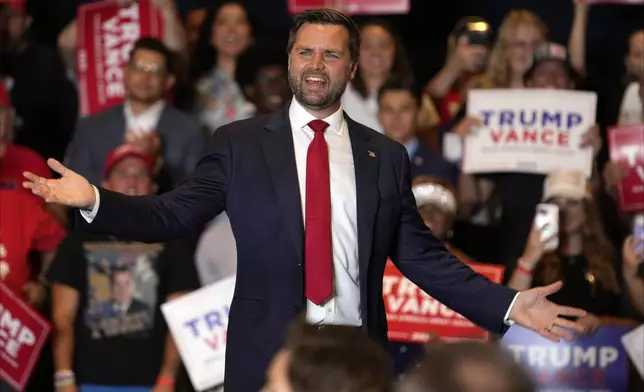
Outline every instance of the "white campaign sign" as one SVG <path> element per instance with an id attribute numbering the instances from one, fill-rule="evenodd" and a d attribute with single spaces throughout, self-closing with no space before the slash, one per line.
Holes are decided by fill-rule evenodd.
<path id="1" fill-rule="evenodd" d="M 229 277 L 164 304 L 160 306 L 189 375 L 194 388 L 199 392 L 222 384 L 224 379 L 226 339 L 229 310 L 235 288 L 235 277 Z"/>
<path id="2" fill-rule="evenodd" d="M 507 89 L 470 90 L 467 103 L 468 115 L 478 117 L 482 122 L 481 127 L 465 137 L 465 151 L 463 163 L 463 172 L 469 173 L 518 172 L 522 173 L 545 174 L 560 170 L 574 170 L 581 171 L 590 177 L 592 170 L 592 148 L 579 148 L 583 136 L 595 123 L 597 97 L 595 93 L 576 91 L 529 89 L 525 90 Z"/>

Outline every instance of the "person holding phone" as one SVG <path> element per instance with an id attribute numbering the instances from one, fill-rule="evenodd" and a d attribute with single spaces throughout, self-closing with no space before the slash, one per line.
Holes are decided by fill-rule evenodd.
<path id="1" fill-rule="evenodd" d="M 588 182 L 583 173 L 574 171 L 563 171 L 550 174 L 544 182 L 543 203 L 538 205 L 533 227 L 522 255 L 519 259 L 508 284 L 510 288 L 520 290 L 561 280 L 564 284 L 562 289 L 548 298 L 558 304 L 585 309 L 589 313 L 578 320 L 585 328 L 581 336 L 592 334 L 600 327 L 607 324 L 628 325 L 635 325 L 633 320 L 619 317 L 619 311 L 622 292 L 614 264 L 616 253 L 602 227 L 596 207 L 592 199 Z"/>

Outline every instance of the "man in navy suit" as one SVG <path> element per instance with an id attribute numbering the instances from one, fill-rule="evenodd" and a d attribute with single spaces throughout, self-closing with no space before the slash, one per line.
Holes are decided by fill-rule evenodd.
<path id="1" fill-rule="evenodd" d="M 378 93 L 378 103 L 379 107 L 378 118 L 384 130 L 385 135 L 405 146 L 411 161 L 411 176 L 412 180 L 418 176 L 438 177 L 446 179 L 454 189 L 458 187 L 459 171 L 457 167 L 433 152 L 425 142 L 417 137 L 418 118 L 420 107 L 420 97 L 414 90 L 412 86 L 408 85 L 401 81 L 395 79 L 385 83 Z"/>
<path id="2" fill-rule="evenodd" d="M 278 112 L 241 121 L 220 128 L 212 137 L 210 151 L 191 175 L 174 190 L 159 196 L 129 197 L 99 188 L 53 159 L 48 164 L 63 177 L 51 181 L 26 172 L 24 186 L 47 201 L 77 207 L 90 230 L 145 242 L 160 242 L 186 235 L 225 210 L 228 214 L 238 248 L 237 280 L 229 317 L 225 391 L 254 392 L 260 389 L 269 360 L 279 349 L 287 325 L 303 311 L 309 323 L 355 325 L 385 345 L 387 340 L 387 325 L 382 297 L 382 275 L 388 256 L 405 275 L 438 300 L 492 332 L 500 334 L 513 322 L 534 330 L 551 339 L 573 338 L 568 329 L 581 331 L 581 326 L 561 316 L 583 317 L 584 311 L 557 306 L 545 298 L 562 287 L 559 283 L 518 293 L 479 276 L 449 253 L 431 233 L 418 214 L 411 187 L 409 155 L 403 146 L 350 119 L 341 109 L 341 97 L 349 80 L 354 76 L 358 62 L 359 31 L 351 19 L 338 11 L 315 10 L 296 15 L 289 39 L 289 82 L 295 96 L 289 106 Z"/>

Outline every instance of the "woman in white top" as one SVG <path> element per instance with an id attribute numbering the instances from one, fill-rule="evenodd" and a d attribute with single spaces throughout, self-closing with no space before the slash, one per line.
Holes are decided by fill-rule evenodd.
<path id="1" fill-rule="evenodd" d="M 183 98 L 182 106 L 186 109 L 198 112 L 202 123 L 212 132 L 221 126 L 236 120 L 252 117 L 255 113 L 255 107 L 246 100 L 235 80 L 235 75 L 238 58 L 253 43 L 252 28 L 244 3 L 239 0 L 220 0 L 211 4 L 203 24 L 199 39 L 197 44 L 188 84 L 187 96 Z"/>
<path id="2" fill-rule="evenodd" d="M 342 100 L 344 109 L 351 118 L 382 133 L 383 130 L 377 118 L 378 108 L 377 96 L 380 89 L 390 77 L 402 78 L 407 82 L 411 82 L 413 78 L 411 69 L 399 36 L 386 21 L 375 19 L 363 25 L 361 32 L 360 61 L 356 75 L 347 88 Z"/>

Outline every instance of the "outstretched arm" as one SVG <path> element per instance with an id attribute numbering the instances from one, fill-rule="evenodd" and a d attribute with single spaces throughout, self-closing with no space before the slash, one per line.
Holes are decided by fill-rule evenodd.
<path id="1" fill-rule="evenodd" d="M 174 190 L 159 196 L 148 196 L 132 197 L 92 186 L 86 179 L 51 158 L 48 162 L 49 166 L 61 175 L 61 179 L 46 179 L 30 173 L 24 173 L 28 181 L 23 185 L 49 202 L 75 207 L 85 211 L 84 216 L 91 231 L 114 235 L 131 240 L 145 242 L 163 242 L 183 236 L 197 229 L 225 209 L 226 196 L 232 171 L 232 162 L 230 140 L 226 129 L 221 129 L 211 137 L 210 153 L 201 161 L 193 173 Z"/>
<path id="2" fill-rule="evenodd" d="M 441 242 L 426 227 L 417 211 L 416 204 L 411 188 L 409 161 L 407 153 L 402 150 L 400 191 L 402 200 L 402 210 L 396 239 L 390 252 L 391 258 L 401 272 L 419 287 L 439 301 L 485 329 L 495 333 L 503 333 L 507 328 L 507 324 L 515 322 L 524 327 L 531 329 L 549 339 L 557 341 L 562 337 L 572 339 L 570 331 L 581 332 L 584 328 L 578 323 L 567 320 L 565 317 L 582 317 L 586 314 L 583 310 L 555 305 L 545 298 L 561 289 L 562 284 L 558 282 L 546 287 L 537 287 L 520 293 L 495 283 L 476 273 L 447 251 Z"/>
<path id="3" fill-rule="evenodd" d="M 401 217 L 396 240 L 390 252 L 391 258 L 401 272 L 419 287 L 442 303 L 479 325 L 495 333 L 502 333 L 507 327 L 503 322 L 506 313 L 517 291 L 515 291 L 491 282 L 483 276 L 478 274 L 447 251 L 440 240 L 433 235 L 419 216 L 411 188 L 409 160 L 405 154 L 401 154 L 402 168 L 400 188 L 402 203 Z"/>

